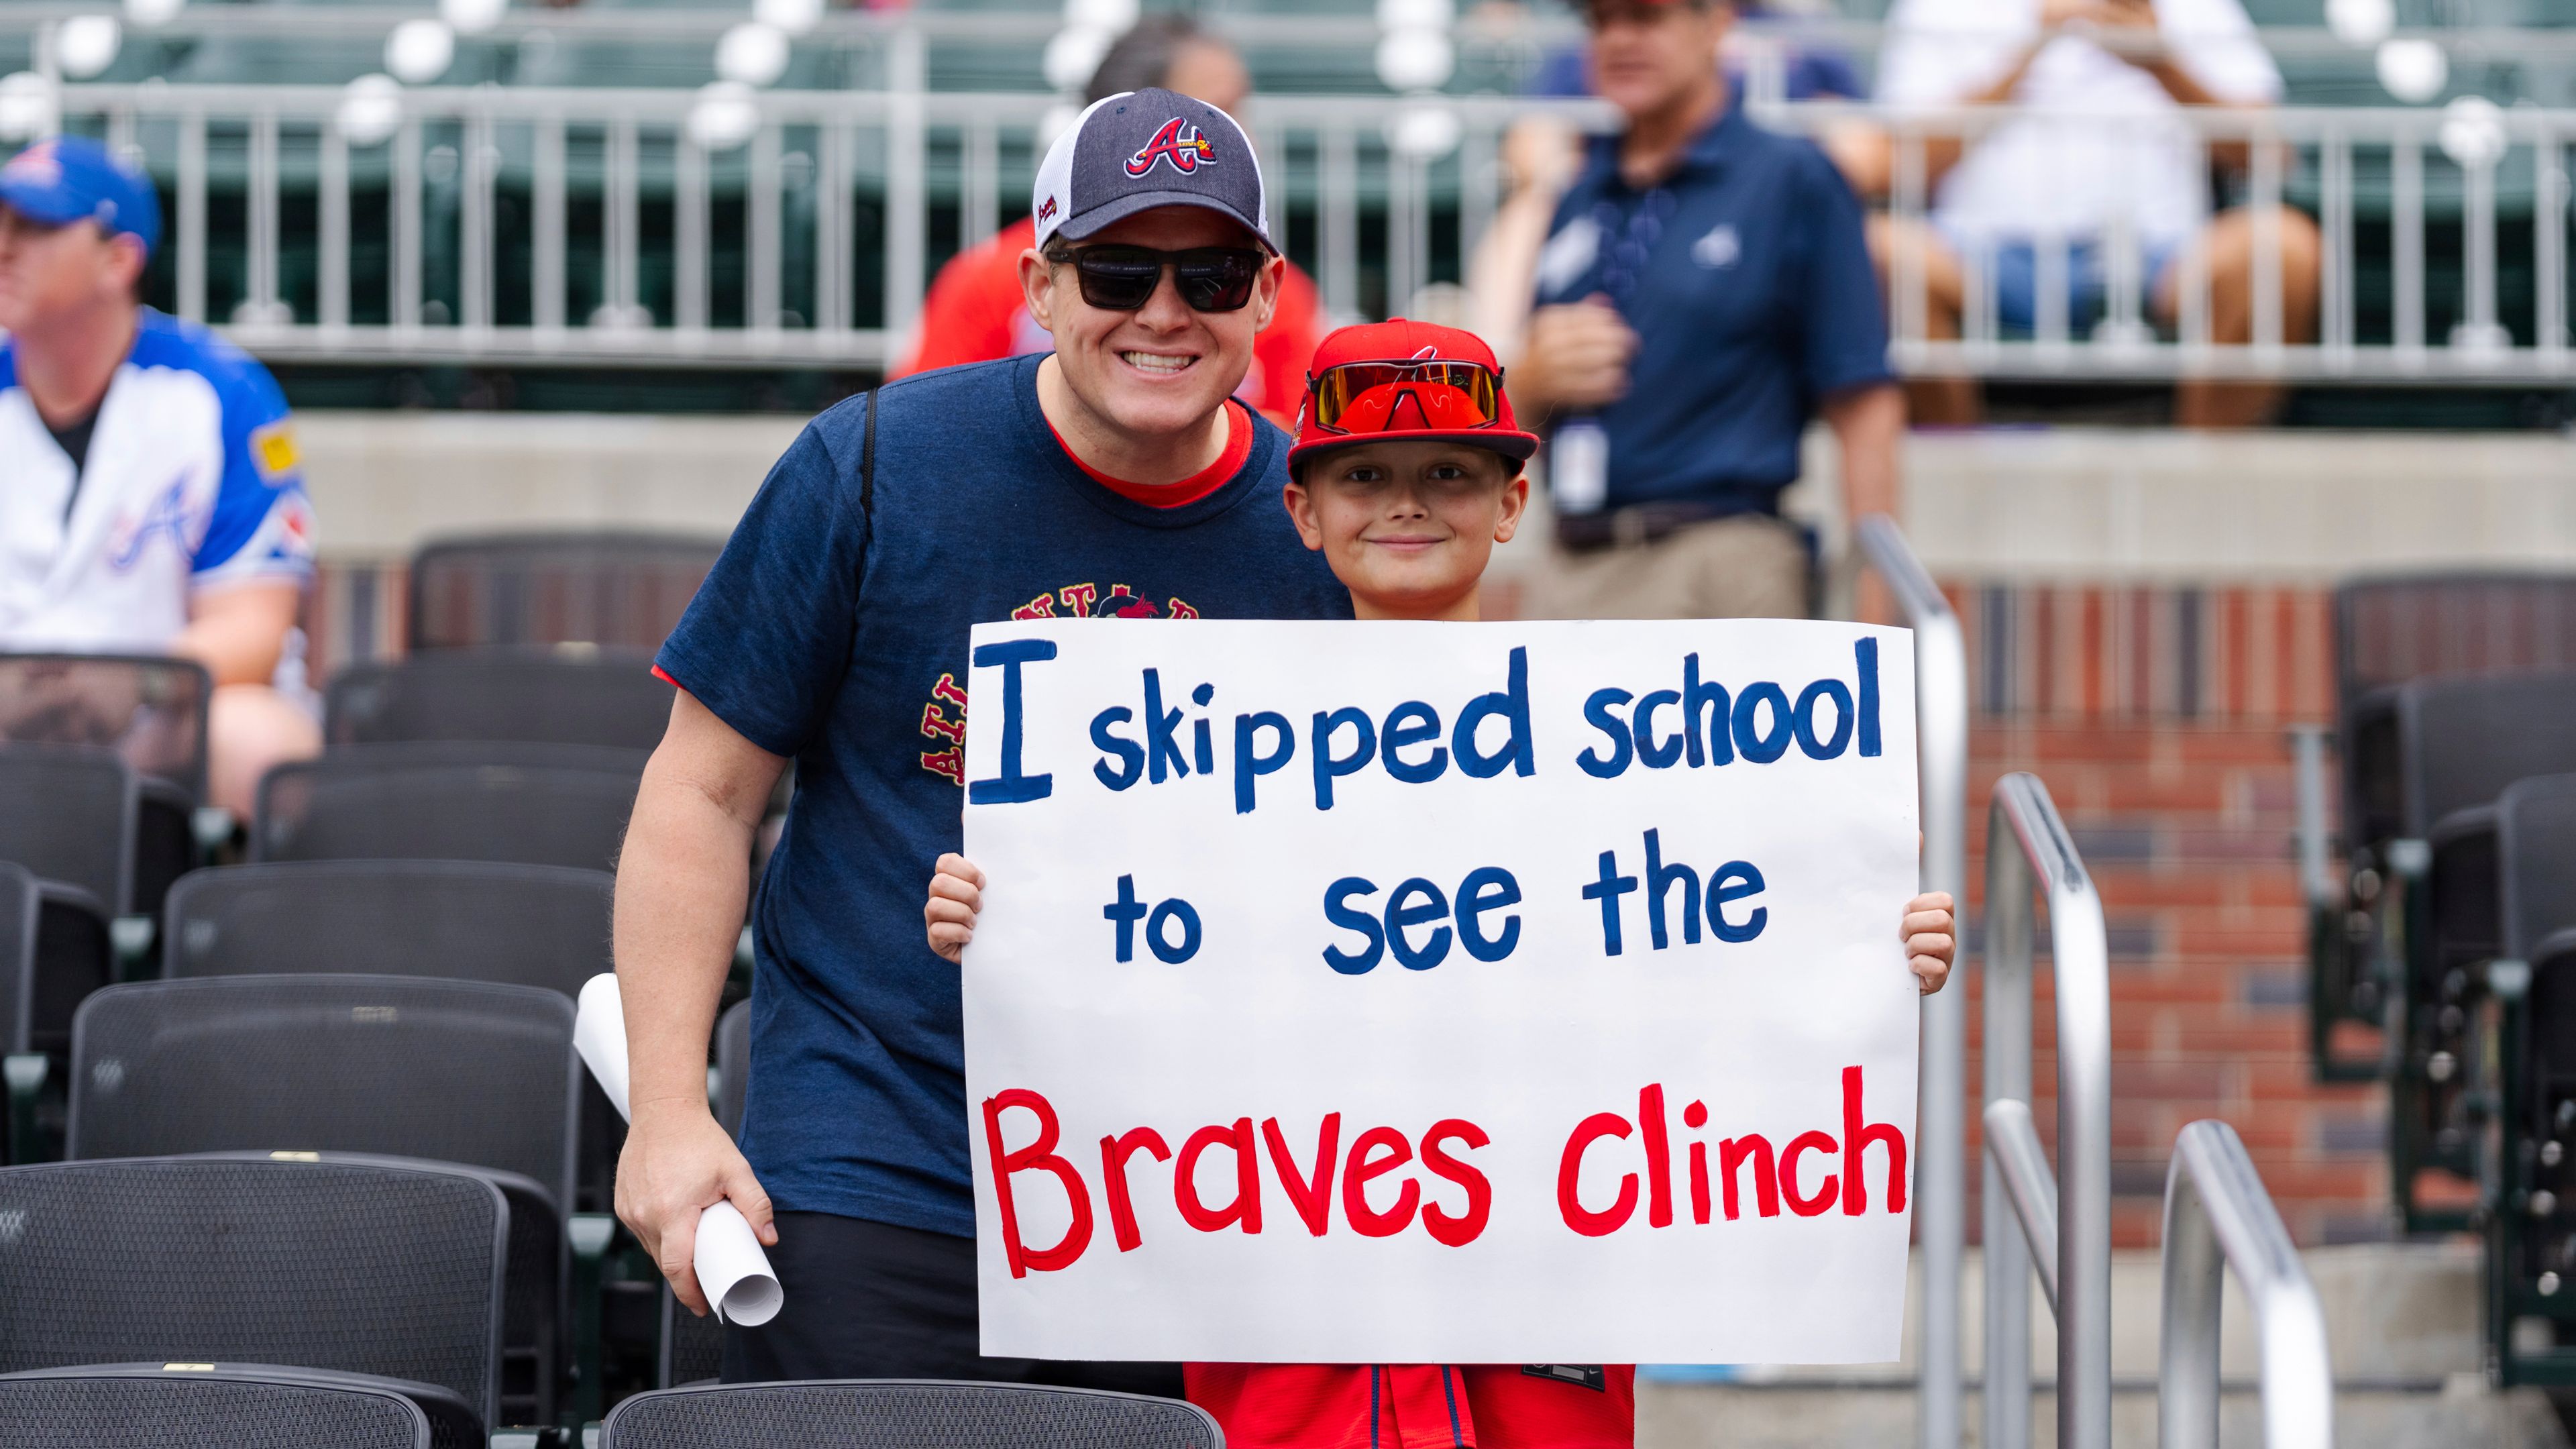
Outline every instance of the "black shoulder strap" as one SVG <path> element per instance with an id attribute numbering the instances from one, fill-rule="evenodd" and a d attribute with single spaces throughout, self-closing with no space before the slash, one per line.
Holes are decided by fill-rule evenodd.
<path id="1" fill-rule="evenodd" d="M 873 474 L 878 406 L 881 396 L 881 389 L 865 395 L 866 418 L 863 427 L 863 437 L 860 464 L 860 499 L 863 517 L 873 524 Z"/>

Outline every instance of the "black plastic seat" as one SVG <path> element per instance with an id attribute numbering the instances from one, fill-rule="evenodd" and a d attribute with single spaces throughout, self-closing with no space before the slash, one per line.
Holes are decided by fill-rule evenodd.
<path id="1" fill-rule="evenodd" d="M 702 1317 L 685 1310 L 666 1285 L 661 1289 L 662 1331 L 658 1384 L 666 1388 L 712 1380 L 721 1373 L 722 1328 L 711 1316 Z M 730 1136 L 739 1137 L 746 1093 L 749 1058 L 750 1004 L 746 999 L 725 1010 L 715 1031 L 718 1090 L 714 1103 L 717 1119 Z"/>
<path id="2" fill-rule="evenodd" d="M 513 1358 L 503 1395 L 513 1422 L 549 1422 L 562 1351 L 569 1258 L 564 1224 L 573 1197 L 580 1070 L 572 1045 L 573 1004 L 558 992 L 536 988 L 414 978 L 340 975 L 223 977 L 112 986 L 82 1005 L 74 1034 L 67 1154 L 77 1160 L 274 1149 L 393 1155 L 488 1169 L 510 1203 L 512 1226 L 506 1333 Z"/>
<path id="3" fill-rule="evenodd" d="M 140 1449 L 194 1449 L 217 1444 L 229 1449 L 468 1449 L 477 1442 L 479 1421 L 472 1407 L 446 1390 L 420 1382 L 274 1365 L 160 1362 L 85 1366 L 0 1375 L 0 1440 L 18 1449 L 88 1449 L 105 1444 Z"/>
<path id="4" fill-rule="evenodd" d="M 408 650 L 412 651 L 574 643 L 652 653 L 676 624 L 723 548 L 723 539 L 626 531 L 591 531 L 490 535 L 433 541 L 414 554 L 409 577 Z"/>
<path id="5" fill-rule="evenodd" d="M 242 1153 L 229 1156 L 56 1163 L 0 1169 L 0 1224 L 7 1224 L 9 1251 L 0 1252 L 0 1373 L 95 1364 L 194 1362 L 279 1363 L 426 1382 L 471 1405 L 484 1427 L 494 1423 L 509 1213 L 501 1192 L 483 1177 L 461 1169 L 387 1159 L 318 1161 Z"/>
<path id="6" fill-rule="evenodd" d="M 543 987 L 574 997 L 588 978 L 613 968 L 609 933 L 614 877 L 600 870 L 471 861 L 360 860 L 281 862 L 198 871 L 180 880 L 167 901 L 164 972 L 169 979 L 258 974 L 356 973 L 483 981 Z"/>
<path id="7" fill-rule="evenodd" d="M 652 673 L 650 655 L 629 651 L 545 652 L 512 648 L 428 652 L 401 660 L 358 664 L 333 677 L 326 694 L 326 738 L 332 746 L 413 741 L 507 741 L 547 744 L 580 744 L 649 751 L 660 742 L 670 715 L 674 689 Z"/>
<path id="8" fill-rule="evenodd" d="M 46 1154 L 40 1145 L 58 1129 L 74 1013 L 87 996 L 115 979 L 109 918 L 98 902 L 76 887 L 40 880 L 15 863 L 0 862 L 0 1055 L 14 1058 L 7 1071 L 8 1116 L 0 1137 L 8 1161 L 34 1160 Z"/>
<path id="9" fill-rule="evenodd" d="M 139 787 L 135 772 L 119 754 L 100 745 L 0 744 L 0 859 L 20 864 L 38 877 L 76 886 L 119 915 L 131 909 L 134 834 Z"/>
<path id="10" fill-rule="evenodd" d="M 384 859 L 479 860 L 611 870 L 647 757 L 641 752 L 566 745 L 496 744 L 384 744 L 355 746 L 273 769 L 263 780 L 252 838 L 254 858 L 264 861 Z"/>
<path id="11" fill-rule="evenodd" d="M 214 685 L 204 665 L 188 659 L 114 654 L 0 652 L 0 742 L 98 746 L 116 751 L 140 774 L 171 782 L 193 800 L 204 799 L 208 753 L 208 712 Z"/>
<path id="12" fill-rule="evenodd" d="M 612 1410 L 600 1430 L 599 1449 L 914 1449 L 927 1445 L 971 1445 L 1002 1449 L 1054 1449 L 1073 1444 L 1089 1449 L 1222 1449 L 1223 1436 L 1215 1420 L 1203 1409 L 1182 1401 L 1100 1391 L 1011 1384 L 938 1381 L 854 1380 L 681 1387 L 635 1395 Z"/>

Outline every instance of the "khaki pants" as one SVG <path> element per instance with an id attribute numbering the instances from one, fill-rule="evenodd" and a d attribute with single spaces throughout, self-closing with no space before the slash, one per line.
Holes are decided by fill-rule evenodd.
<path id="1" fill-rule="evenodd" d="M 1533 619 L 1805 618 L 1809 611 L 1809 555 L 1794 527 L 1771 515 L 1742 514 L 1693 524 L 1651 542 L 1574 552 L 1552 545 L 1546 562 L 1530 580 L 1521 614 Z"/>

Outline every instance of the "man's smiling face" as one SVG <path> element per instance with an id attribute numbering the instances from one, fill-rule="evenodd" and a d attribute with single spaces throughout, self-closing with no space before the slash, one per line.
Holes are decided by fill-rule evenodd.
<path id="1" fill-rule="evenodd" d="M 1084 300 L 1071 263 L 1049 265 L 1032 253 L 1023 257 L 1023 285 L 1032 314 L 1054 337 L 1056 362 L 1070 390 L 1096 415 L 1134 437 L 1165 436 L 1201 426 L 1241 382 L 1252 362 L 1255 337 L 1273 311 L 1284 266 L 1276 256 L 1267 259 L 1249 305 L 1232 312 L 1196 312 L 1182 299 L 1168 268 L 1145 307 L 1131 313 L 1093 307 Z M 1163 250 L 1261 245 L 1242 225 L 1203 207 L 1160 207 L 1119 221 L 1069 246 L 1124 244 Z"/>

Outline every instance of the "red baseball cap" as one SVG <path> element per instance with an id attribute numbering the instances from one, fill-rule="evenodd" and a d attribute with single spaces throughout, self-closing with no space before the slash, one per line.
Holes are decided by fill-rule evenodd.
<path id="1" fill-rule="evenodd" d="M 1465 330 L 1400 318 L 1340 328 L 1322 340 L 1310 364 L 1306 395 L 1299 413 L 1297 439 L 1287 459 L 1292 473 L 1309 457 L 1335 449 L 1380 441 L 1450 441 L 1484 448 L 1521 464 L 1538 449 L 1538 436 L 1519 430 L 1493 353 L 1479 337 Z"/>

